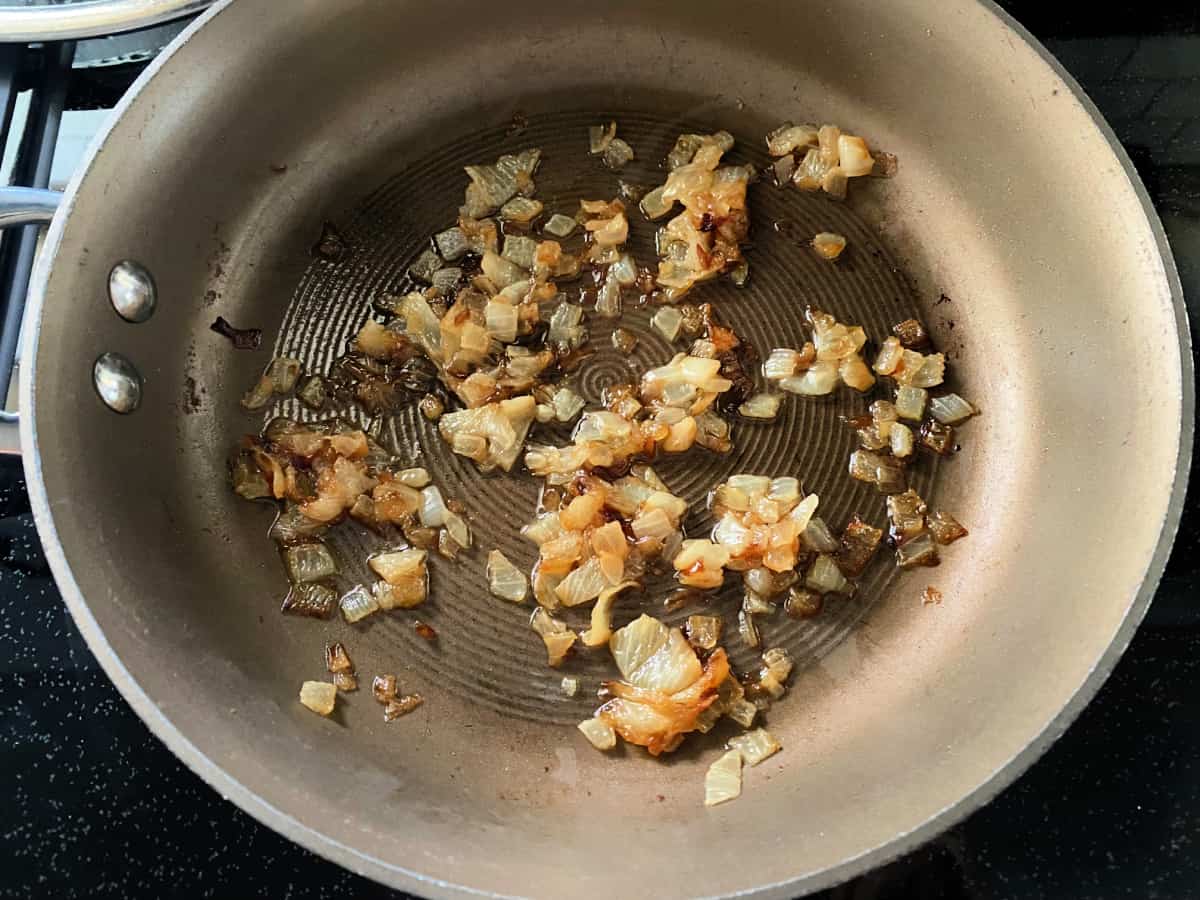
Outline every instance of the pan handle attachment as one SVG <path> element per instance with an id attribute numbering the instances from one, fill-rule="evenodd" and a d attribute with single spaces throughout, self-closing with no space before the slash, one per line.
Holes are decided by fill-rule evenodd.
<path id="1" fill-rule="evenodd" d="M 16 6 L 0 5 L 0 43 L 21 43 L 63 41 L 105 36 L 149 27 L 197 13 L 211 4 L 212 0 L 85 0 L 85 2 L 58 5 Z"/>
<path id="2" fill-rule="evenodd" d="M 51 190 L 16 187 L 0 188 L 0 228 L 23 226 L 40 226 L 48 224 L 52 219 L 61 202 L 62 193 Z M 19 417 L 17 412 L 0 408 L 0 453 L 20 455 Z M 16 335 L 11 338 L 12 344 L 11 352 L 15 355 Z M 0 398 L 1 407 L 6 398 Z M 11 357 L 8 363 L 11 369 Z"/>

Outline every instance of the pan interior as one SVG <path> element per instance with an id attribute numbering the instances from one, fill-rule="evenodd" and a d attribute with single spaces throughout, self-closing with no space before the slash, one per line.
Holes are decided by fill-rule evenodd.
<path id="1" fill-rule="evenodd" d="M 519 128 L 497 126 L 443 146 L 412 162 L 333 222 L 348 246 L 336 262 L 317 257 L 306 269 L 284 316 L 275 353 L 302 359 L 308 372 L 326 372 L 382 296 L 420 288 L 407 277 L 408 264 L 429 245 L 429 235 L 453 224 L 466 179 L 462 167 L 532 146 L 544 151 L 536 182 L 546 213 L 576 214 L 579 200 L 617 197 L 620 182 L 647 188 L 666 178 L 661 162 L 680 132 L 709 132 L 722 126 L 718 115 L 707 121 L 666 120 L 652 113 L 596 110 L 521 117 Z M 518 471 L 483 477 L 468 459 L 454 455 L 415 406 L 395 418 L 373 422 L 353 404 L 314 413 L 292 398 L 266 413 L 308 420 L 344 418 L 371 429 L 404 460 L 427 468 L 446 494 L 466 504 L 476 549 L 453 562 L 434 558 L 430 600 L 417 611 L 375 617 L 353 643 L 389 647 L 467 700 L 520 716 L 574 724 L 596 706 L 595 689 L 615 672 L 607 651 L 575 652 L 559 671 L 546 667 L 541 641 L 528 627 L 529 610 L 488 596 L 484 566 L 487 551 L 497 547 L 528 572 L 537 552 L 518 532 L 534 516 L 538 481 Z M 878 235 L 846 203 L 777 186 L 766 175 L 751 188 L 751 281 L 740 289 L 726 279 L 702 285 L 685 302 L 708 302 L 764 358 L 772 347 L 801 347 L 804 310 L 809 304 L 866 329 L 878 342 L 893 324 L 918 313 L 913 288 Z M 735 424 L 733 451 L 722 455 L 699 448 L 655 461 L 656 470 L 690 505 L 687 534 L 705 535 L 713 524 L 705 509 L 706 492 L 732 474 L 794 475 L 821 497 L 820 513 L 836 530 L 855 513 L 886 529 L 883 495 L 846 475 L 847 458 L 856 441 L 842 419 L 863 413 L 881 390 L 862 395 L 845 388 L 824 399 L 787 396 L 779 422 Z M 671 344 L 648 323 L 656 307 L 637 307 L 629 295 L 619 321 L 588 314 L 592 354 L 567 381 L 596 409 L 606 387 L 632 382 L 689 345 L 682 337 Z M 891 582 L 895 568 L 885 547 L 852 598 L 835 598 L 818 618 L 794 622 L 781 614 L 762 620 L 763 646 L 785 646 L 801 666 L 814 661 L 839 642 Z M 678 625 L 693 613 L 720 613 L 730 629 L 727 646 L 741 671 L 752 671 L 758 656 L 734 636 L 742 594 L 740 578 L 731 578 L 716 598 L 669 609 L 662 603 L 676 585 L 670 577 L 656 577 L 617 611 L 615 625 L 646 612 Z M 341 564 L 340 589 L 375 580 L 364 560 L 388 543 L 352 522 L 335 530 L 332 542 Z M 612 120 L 638 153 L 637 161 L 616 174 L 587 154 L 587 125 Z M 629 247 L 643 265 L 652 265 L 654 228 L 629 202 L 632 229 Z M 820 230 L 846 234 L 850 248 L 835 265 L 818 257 L 806 242 Z M 729 159 L 769 169 L 760 135 L 742 133 Z M 925 455 L 911 470 L 913 487 L 928 498 L 936 459 Z M 530 442 L 569 442 L 570 426 L 536 426 Z M 615 349 L 609 337 L 615 325 L 636 333 L 639 343 L 630 355 Z M 567 674 L 580 676 L 584 687 L 575 699 L 564 696 L 558 684 Z M 440 638 L 434 645 L 413 632 L 415 617 L 435 626 Z M 586 628 L 586 608 L 563 613 L 570 625 Z M 858 180 L 851 189 L 877 192 L 887 186 Z M 576 299 L 585 279 L 559 285 Z M 319 631 L 314 623 L 279 623 L 279 627 Z M 234 408 L 235 396 L 220 399 Z"/>
<path id="2" fill-rule="evenodd" d="M 1120 650 L 1170 512 L 1182 420 L 1190 420 L 1171 287 L 1152 225 L 1119 160 L 1069 87 L 991 11 L 975 3 L 704 4 L 611 2 L 551 15 L 544 5 L 322 0 L 267 19 L 255 3 L 229 3 L 160 68 L 101 146 L 49 246 L 52 258 L 21 400 L 40 454 L 29 477 L 59 583 L 97 656 L 156 732 L 222 791 L 289 836 L 349 866 L 420 894 L 451 894 L 454 885 L 498 894 L 699 896 L 761 890 L 788 897 L 878 859 L 1026 762 Z M 514 530 L 533 510 L 533 484 L 515 476 L 485 480 L 447 453 L 426 425 L 401 417 L 393 438 L 470 508 L 480 550 L 464 566 L 436 565 L 429 616 L 442 634 L 436 647 L 415 640 L 406 615 L 322 624 L 279 616 L 284 575 L 265 535 L 271 510 L 236 499 L 226 486 L 225 449 L 263 423 L 236 406 L 274 349 L 323 368 L 431 233 L 450 224 L 465 183 L 459 167 L 523 145 L 546 150 L 538 195 L 563 210 L 581 196 L 613 197 L 617 180 L 586 156 L 586 126 L 613 117 L 639 156 L 623 178 L 656 184 L 658 162 L 680 129 L 730 129 L 744 158 L 760 163 L 761 136 L 783 120 L 835 122 L 900 157 L 898 179 L 854 184 L 846 206 L 756 185 L 751 284 L 741 293 L 722 281 L 698 290 L 762 351 L 793 340 L 804 303 L 823 303 L 879 340 L 894 321 L 919 311 L 982 416 L 962 429 L 963 451 L 940 467 L 933 499 L 972 529 L 938 569 L 889 577 L 883 559 L 854 599 L 805 626 L 778 619 L 767 630 L 806 663 L 767 721 L 786 751 L 748 773 L 741 799 L 703 811 L 703 773 L 719 749 L 688 743 L 667 762 L 634 752 L 600 755 L 570 725 L 589 705 L 564 699 L 521 615 L 484 594 L 482 555 L 496 545 L 529 562 Z M 835 419 L 863 401 L 842 393 L 827 404 L 788 398 L 785 421 L 765 430 L 738 425 L 729 457 L 694 453 L 662 464 L 663 477 L 693 501 L 724 473 L 764 468 L 801 474 L 836 528 L 856 509 L 879 523 L 881 500 L 842 475 L 851 436 Z M 300 681 L 323 677 L 322 643 L 344 639 L 363 677 L 390 671 L 428 700 L 419 712 L 386 726 L 368 691 L 344 696 L 332 721 L 313 716 L 295 701 Z M 90 384 L 92 362 L 104 351 L 123 352 L 145 376 L 145 400 L 136 414 L 117 418 L 100 405 Z M 120 321 L 104 295 L 109 271 L 122 258 L 145 264 L 161 291 L 158 312 L 143 326 Z M 781 241 L 769 224 L 780 218 L 849 236 L 848 258 L 834 268 Z M 261 353 L 237 353 L 208 329 L 216 315 L 268 333 Z M 351 257 L 330 268 L 308 253 L 326 219 L 350 238 Z M 579 377 L 588 395 L 627 368 L 605 348 Z M 668 354 L 634 309 L 640 366 Z M 587 697 L 607 661 L 579 657 Z M 927 583 L 943 590 L 945 604 L 923 608 L 917 598 Z M 515 112 L 529 118 L 524 134 L 505 134 Z M 648 262 L 643 227 L 634 250 Z"/>

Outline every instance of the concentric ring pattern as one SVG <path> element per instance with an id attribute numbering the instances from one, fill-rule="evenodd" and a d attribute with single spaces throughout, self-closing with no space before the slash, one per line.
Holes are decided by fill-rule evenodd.
<path id="1" fill-rule="evenodd" d="M 277 343 L 277 353 L 300 357 L 309 371 L 326 371 L 368 314 L 375 296 L 409 289 L 405 268 L 426 247 L 429 235 L 452 224 L 467 181 L 461 167 L 527 147 L 541 147 L 544 158 L 535 182 L 547 212 L 575 213 L 578 200 L 617 197 L 618 179 L 646 188 L 663 180 L 660 162 L 680 131 L 712 131 L 711 123 L 674 123 L 627 112 L 612 115 L 593 111 L 534 117 L 518 135 L 498 128 L 434 150 L 393 177 L 335 223 L 349 248 L 338 262 L 314 260 L 296 290 Z M 382 426 L 382 436 L 403 457 L 427 468 L 446 494 L 466 504 L 477 546 L 454 563 L 438 558 L 431 563 L 431 600 L 415 613 L 439 630 L 436 645 L 415 636 L 408 612 L 376 616 L 364 622 L 361 640 L 402 656 L 458 695 L 519 717 L 566 723 L 578 721 L 593 707 L 596 686 L 614 673 L 607 651 L 575 652 L 561 671 L 547 668 L 541 642 L 527 627 L 530 611 L 489 597 L 483 568 L 487 551 L 497 547 L 526 570 L 536 555 L 517 530 L 532 517 L 538 485 L 525 473 L 482 477 L 470 462 L 449 452 L 430 423 L 412 409 Z M 912 288 L 876 235 L 853 213 L 853 205 L 774 186 L 764 178 L 749 191 L 752 216 L 751 278 L 743 289 L 722 278 L 695 291 L 692 302 L 713 302 L 720 316 L 764 356 L 774 346 L 800 346 L 804 307 L 813 304 L 865 329 L 874 344 L 888 334 L 892 324 L 917 313 Z M 853 439 L 840 417 L 864 411 L 873 397 L 842 388 L 832 398 L 785 397 L 780 420 L 768 425 L 737 422 L 732 453 L 720 456 L 698 448 L 660 461 L 655 468 L 673 490 L 689 500 L 688 534 L 704 535 L 711 526 L 703 502 L 710 487 L 737 472 L 796 475 L 822 498 L 820 512 L 836 531 L 856 512 L 878 526 L 885 522 L 883 496 L 845 474 Z M 831 604 L 814 620 L 796 622 L 779 615 L 761 622 L 766 646 L 783 645 L 803 664 L 819 659 L 845 636 L 872 603 L 885 599 L 895 569 L 886 550 L 862 579 L 856 597 Z M 646 368 L 663 363 L 686 344 L 671 345 L 648 326 L 652 310 L 637 308 L 632 294 L 619 324 L 640 338 L 631 354 L 616 351 L 610 340 L 611 324 L 589 314 L 594 354 L 570 378 L 577 391 L 593 403 L 606 385 L 634 380 Z M 587 154 L 587 126 L 613 117 L 639 157 L 617 176 Z M 332 542 L 342 562 L 345 586 L 372 578 L 362 560 L 379 546 L 379 539 L 345 525 Z M 677 624 L 697 607 L 665 611 L 662 602 L 673 582 L 663 578 L 618 610 L 617 625 L 646 610 Z M 848 237 L 849 248 L 836 265 L 818 258 L 804 242 L 818 231 L 837 231 Z M 642 265 L 653 264 L 653 226 L 634 211 L 630 247 Z M 740 134 L 730 160 L 768 165 L 760 136 Z M 733 628 L 740 599 L 740 580 L 732 578 L 712 604 Z M 911 473 L 912 485 L 925 494 L 932 482 L 935 466 L 923 458 Z M 562 694 L 559 683 L 566 673 L 580 676 L 584 689 L 572 700 Z M 736 664 L 748 668 L 755 659 L 733 635 L 727 643 Z M 295 400 L 288 400 L 271 413 L 313 418 Z M 568 429 L 539 429 L 534 440 L 563 441 Z M 572 625 L 583 625 L 587 612 L 566 616 Z M 338 412 L 365 424 L 358 410 Z"/>

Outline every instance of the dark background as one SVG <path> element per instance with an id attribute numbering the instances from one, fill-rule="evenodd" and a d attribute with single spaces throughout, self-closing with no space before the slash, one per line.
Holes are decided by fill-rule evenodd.
<path id="1" fill-rule="evenodd" d="M 0 897 L 380 898 L 401 896 L 331 865 L 279 837 L 222 799 L 174 758 L 132 713 L 102 673 L 65 611 L 40 551 L 18 462 L 0 458 L 0 865 Z M 1200 615 L 1196 607 L 1198 510 L 1190 501 L 1171 562 L 1150 614 L 1108 683 L 1062 739 L 1014 785 L 963 823 L 899 861 L 820 896 L 858 900 L 905 898 L 1200 898 Z M 1200 13 L 1195 2 L 1105 9 L 1083 2 L 1002 4 L 1058 55 L 1098 103 L 1131 153 L 1162 214 L 1178 258 L 1195 323 L 1200 271 Z M 75 84 L 70 95 L 80 106 L 102 94 L 118 95 L 132 72 L 118 67 Z"/>

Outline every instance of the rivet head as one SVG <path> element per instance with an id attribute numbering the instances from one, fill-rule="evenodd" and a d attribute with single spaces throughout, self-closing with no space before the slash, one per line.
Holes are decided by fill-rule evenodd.
<path id="1" fill-rule="evenodd" d="M 108 285 L 110 299 L 115 310 L 121 317 L 130 322 L 139 323 L 148 320 L 155 310 L 157 301 L 156 287 L 153 278 L 148 270 L 137 262 L 130 260 L 125 260 L 116 264 L 110 272 Z"/>
<path id="2" fill-rule="evenodd" d="M 94 384 L 101 399 L 111 410 L 123 414 L 131 413 L 139 406 L 142 396 L 142 383 L 141 376 L 131 362 L 122 355 L 110 352 L 102 355 L 95 361 L 93 373 Z"/>

